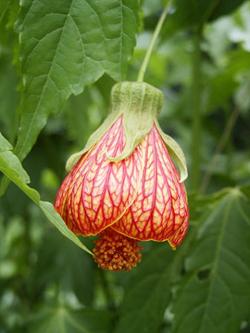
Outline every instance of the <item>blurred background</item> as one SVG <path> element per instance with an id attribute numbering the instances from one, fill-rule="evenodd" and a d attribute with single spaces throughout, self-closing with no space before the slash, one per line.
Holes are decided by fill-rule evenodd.
<path id="1" fill-rule="evenodd" d="M 248 1 L 226 1 L 204 18 L 201 1 L 192 1 L 173 12 L 167 20 L 149 66 L 145 81 L 163 90 L 166 100 L 159 121 L 164 131 L 175 138 L 183 148 L 188 162 L 189 174 L 187 185 L 191 210 L 191 227 L 187 238 L 181 248 L 174 252 L 165 244 L 143 243 L 143 262 L 130 273 L 113 273 L 100 271 L 90 257 L 61 235 L 46 219 L 39 210 L 17 187 L 11 184 L 6 193 L 0 200 L 0 333 L 36 332 L 57 333 L 85 332 L 89 333 L 110 332 L 212 333 L 250 332 L 249 320 L 250 316 L 250 237 L 248 208 L 250 168 L 250 5 Z M 110 91 L 114 82 L 107 74 L 87 88 L 79 96 L 71 96 L 58 114 L 50 116 L 48 123 L 40 135 L 32 151 L 23 163 L 31 178 L 31 186 L 39 190 L 43 199 L 53 202 L 57 190 L 65 175 L 65 162 L 71 153 L 81 150 L 89 136 L 104 120 L 109 110 Z M 20 97 L 20 81 L 19 66 L 15 58 L 17 34 L 13 28 L 16 17 L 11 10 L 1 17 L 0 36 L 0 123 L 1 133 L 14 144 L 18 121 L 18 108 Z M 145 0 L 142 6 L 137 44 L 129 64 L 127 80 L 135 80 L 145 52 L 162 9 L 161 0 Z M 210 239 L 219 235 L 222 239 L 222 243 L 238 249 L 240 258 L 224 256 L 227 249 L 223 247 L 215 253 L 209 253 L 218 243 Z M 229 290 L 223 294 L 225 286 L 210 273 L 211 266 L 213 273 L 224 273 L 232 279 L 225 282 Z M 200 311 L 204 311 L 205 303 L 212 317 L 199 322 Z M 194 276 L 204 283 L 192 288 L 188 283 Z M 226 237 L 218 229 L 222 220 L 228 225 Z M 239 277 L 233 275 L 240 260 L 243 266 Z M 90 238 L 83 242 L 91 248 L 93 244 Z M 198 309 L 187 318 L 188 309 Z M 226 216 L 223 204 L 227 205 L 231 201 Z M 239 199 L 239 192 L 244 196 L 244 200 Z"/>

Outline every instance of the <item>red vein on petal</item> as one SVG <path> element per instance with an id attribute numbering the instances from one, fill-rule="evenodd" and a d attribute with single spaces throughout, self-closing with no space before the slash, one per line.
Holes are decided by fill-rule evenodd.
<path id="1" fill-rule="evenodd" d="M 186 196 L 182 194 L 185 192 L 184 185 L 178 182 L 179 175 L 170 157 L 166 147 L 161 138 L 156 128 L 154 126 L 151 131 L 140 146 L 144 153 L 144 159 L 143 174 L 138 193 L 137 198 L 124 215 L 122 219 L 115 224 L 112 228 L 124 235 L 140 240 L 149 240 L 162 241 L 166 240 L 180 228 L 182 222 L 186 221 L 185 214 L 181 217 L 180 210 L 180 202 L 182 202 L 187 211 Z M 150 190 L 146 188 L 152 183 Z"/>

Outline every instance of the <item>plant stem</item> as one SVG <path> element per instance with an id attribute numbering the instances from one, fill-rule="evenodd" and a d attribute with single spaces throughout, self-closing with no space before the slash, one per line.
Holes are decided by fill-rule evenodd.
<path id="1" fill-rule="evenodd" d="M 160 17 L 155 29 L 151 40 L 148 48 L 145 55 L 143 62 L 139 71 L 137 81 L 139 82 L 143 82 L 145 73 L 149 63 L 151 55 L 158 37 L 162 28 L 164 22 L 169 12 L 172 0 L 168 0 L 166 5 Z"/>
<path id="2" fill-rule="evenodd" d="M 201 103 L 201 74 L 201 53 L 200 44 L 202 32 L 201 27 L 195 31 L 193 42 L 193 47 L 194 49 L 192 59 L 192 103 L 193 111 L 192 132 L 191 155 L 192 156 L 191 175 L 191 184 L 194 191 L 198 188 L 200 180 L 201 152 L 202 142 L 202 126 Z"/>
<path id="3" fill-rule="evenodd" d="M 239 114 L 239 108 L 235 107 L 228 120 L 225 127 L 218 144 L 216 148 L 212 158 L 207 168 L 207 170 L 203 178 L 202 184 L 201 187 L 201 192 L 205 192 L 209 184 L 212 174 L 213 169 L 216 164 L 218 157 L 219 153 L 224 149 L 232 132 L 238 118 Z"/>
<path id="4" fill-rule="evenodd" d="M 113 311 L 117 310 L 116 309 L 116 306 L 115 301 L 113 297 L 113 294 L 110 288 L 109 282 L 107 281 L 106 272 L 102 271 L 103 270 L 98 270 L 100 278 L 101 283 L 106 300 L 108 308 Z"/>

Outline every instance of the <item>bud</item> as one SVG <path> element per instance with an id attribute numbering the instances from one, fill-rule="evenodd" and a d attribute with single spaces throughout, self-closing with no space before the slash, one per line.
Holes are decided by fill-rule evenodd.
<path id="1" fill-rule="evenodd" d="M 105 121 L 90 138 L 84 150 L 71 156 L 68 161 L 66 167 L 69 172 L 58 191 L 55 203 L 55 208 L 62 217 L 69 228 L 76 234 L 85 236 L 99 235 L 94 252 L 96 262 L 102 268 L 115 271 L 120 270 L 130 270 L 140 261 L 141 257 L 137 241 L 154 241 L 161 242 L 168 241 L 173 249 L 182 242 L 188 227 L 188 209 L 186 192 L 183 182 L 187 176 L 187 170 L 184 155 L 181 149 L 173 139 L 162 132 L 157 121 L 157 116 L 162 107 L 163 97 L 162 92 L 148 84 L 140 82 L 122 82 L 115 85 L 112 90 L 112 111 Z"/>

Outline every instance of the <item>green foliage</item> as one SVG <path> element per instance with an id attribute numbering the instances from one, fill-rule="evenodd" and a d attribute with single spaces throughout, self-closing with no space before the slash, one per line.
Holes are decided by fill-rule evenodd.
<path id="1" fill-rule="evenodd" d="M 12 148 L 11 144 L 5 139 L 1 133 L 0 134 L 0 152 L 3 152 L 11 150 Z M 25 175 L 25 180 L 26 180 L 28 176 Z"/>
<path id="2" fill-rule="evenodd" d="M 137 28 L 137 10 L 136 1 L 127 0 L 121 1 L 116 0 L 94 1 L 88 1 L 66 0 L 58 2 L 44 1 L 26 1 L 22 10 L 22 18 L 19 29 L 22 61 L 23 89 L 22 95 L 20 128 L 15 152 L 22 161 L 32 147 L 40 131 L 45 125 L 49 115 L 60 111 L 64 102 L 68 99 L 71 94 L 80 94 L 86 85 L 93 83 L 105 73 L 118 80 L 124 76 L 127 61 L 131 55 L 135 42 L 135 35 Z"/>
<path id="3" fill-rule="evenodd" d="M 187 180 L 190 209 L 190 227 L 187 238 L 178 250 L 173 252 L 167 244 L 144 242 L 142 262 L 131 272 L 112 273 L 99 271 L 92 257 L 93 238 L 80 239 L 68 229 L 53 207 L 56 192 L 65 175 L 65 163 L 70 155 L 82 149 L 89 137 L 105 118 L 109 108 L 110 91 L 115 81 L 135 79 L 159 16 L 163 9 L 163 1 L 144 0 L 139 8 L 137 0 L 106 0 L 20 1 L 0 1 L 0 172 L 12 182 L 0 201 L 0 333 L 34 332 L 73 333 L 248 333 L 250 328 L 250 185 L 249 123 L 250 51 L 249 33 L 250 3 L 242 0 L 215 1 L 195 1 L 177 0 L 172 2 L 173 12 L 168 16 L 144 80 L 162 90 L 165 100 L 159 123 L 166 133 L 174 137 L 185 153 L 190 175 L 194 159 L 198 171 Z M 7 182 L 4 177 L 0 190 L 4 194 Z M 194 140 L 193 128 L 199 131 L 199 140 Z M 198 178 L 196 187 L 191 186 L 193 176 Z"/>
<path id="4" fill-rule="evenodd" d="M 152 332 L 158 332 L 165 310 L 167 307 L 171 298 L 171 286 L 172 272 L 175 261 L 175 253 L 168 250 L 166 245 L 160 246 L 157 248 L 153 249 L 152 253 L 148 253 L 138 270 L 133 274 L 128 283 L 125 290 L 125 294 L 123 302 L 121 306 L 121 318 L 114 333 L 123 333 L 128 332 L 135 333 L 139 331 L 143 333 Z"/>
<path id="5" fill-rule="evenodd" d="M 39 193 L 27 186 L 27 184 L 31 181 L 27 173 L 23 168 L 19 160 L 12 152 L 12 147 L 10 143 L 3 137 L 0 132 L 0 147 L 1 145 L 0 154 L 0 170 L 22 190 L 35 202 L 38 203 L 39 201 Z"/>
<path id="6" fill-rule="evenodd" d="M 64 236 L 68 238 L 77 245 L 85 251 L 91 254 L 87 247 L 82 244 L 80 240 L 76 237 L 74 233 L 69 230 L 60 216 L 55 210 L 53 206 L 50 202 L 41 201 L 40 197 L 38 192 L 28 186 L 27 184 L 30 180 L 28 175 L 22 166 L 18 158 L 9 150 L 13 147 L 10 144 L 0 133 L 0 144 L 2 152 L 0 150 L 0 171 L 4 174 L 13 182 L 33 201 L 40 207 L 42 211 L 49 220 Z"/>
<path id="7" fill-rule="evenodd" d="M 102 311 L 92 311 L 84 309 L 80 310 L 71 310 L 64 306 L 59 305 L 51 308 L 46 309 L 39 315 L 38 320 L 35 320 L 35 324 L 31 325 L 30 332 L 34 332 L 41 333 L 45 331 L 49 333 L 55 333 L 53 332 L 64 333 L 90 333 L 94 332 L 99 333 L 108 333 L 110 328 L 109 313 Z"/>
<path id="8" fill-rule="evenodd" d="M 33 290 L 45 288 L 48 284 L 49 281 L 56 281 L 64 291 L 70 292 L 73 291 L 81 303 L 85 305 L 91 305 L 94 297 L 94 285 L 93 280 L 95 276 L 95 265 L 91 256 L 87 255 L 84 256 L 80 248 L 75 246 L 74 242 L 64 242 L 63 239 L 56 229 L 48 228 L 44 234 L 44 238 L 38 249 L 38 260 L 33 268 L 33 275 L 34 279 L 31 283 L 31 287 Z"/>
<path id="9" fill-rule="evenodd" d="M 87 247 L 82 244 L 80 240 L 76 237 L 74 233 L 69 230 L 60 216 L 55 210 L 52 204 L 49 202 L 39 201 L 39 206 L 51 223 L 55 224 L 54 225 L 62 234 L 68 238 L 78 246 L 87 252 L 91 254 Z"/>
<path id="10" fill-rule="evenodd" d="M 192 1 L 188 2 L 184 0 L 176 0 L 175 2 L 176 10 L 170 19 L 169 23 L 166 27 L 167 30 L 174 32 L 179 29 L 188 28 L 201 27 L 205 22 L 218 17 L 229 13 L 243 3 L 246 0 L 230 0 L 222 4 L 222 2 L 217 0 L 201 1 Z"/>
<path id="11" fill-rule="evenodd" d="M 187 257 L 186 262 L 187 278 L 181 287 L 173 310 L 175 314 L 173 332 L 178 333 L 184 332 L 187 333 L 192 332 L 203 333 L 208 332 L 229 333 L 238 332 L 242 321 L 248 317 L 250 306 L 250 290 L 249 286 L 250 274 L 250 233 L 249 202 L 243 194 L 237 189 L 231 189 L 213 205 L 209 214 L 200 227 L 196 243 L 191 252 Z"/>

